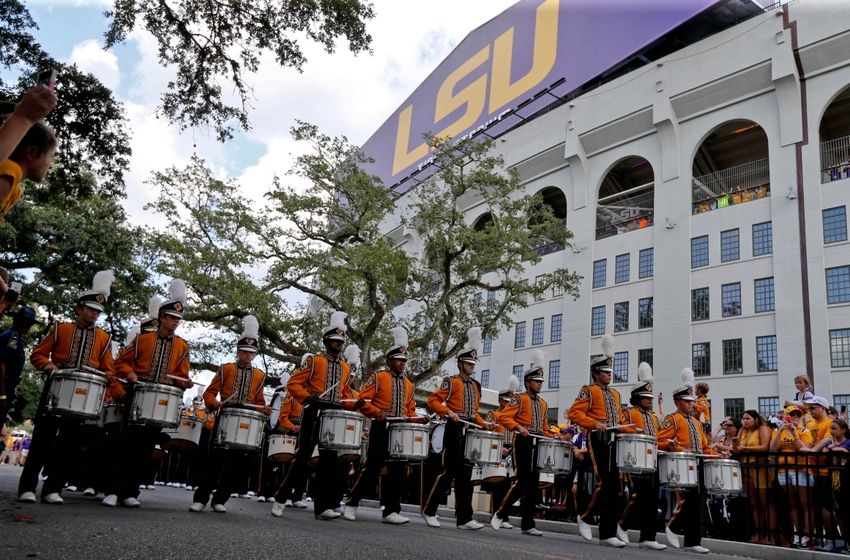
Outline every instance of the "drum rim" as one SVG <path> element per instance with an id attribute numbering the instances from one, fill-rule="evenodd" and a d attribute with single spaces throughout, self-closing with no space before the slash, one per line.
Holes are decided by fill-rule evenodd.
<path id="1" fill-rule="evenodd" d="M 657 445 L 657 438 L 653 436 L 641 434 L 621 434 L 616 436 L 616 441 L 627 441 L 631 440 L 638 441 L 644 441 L 648 442 L 651 441 Z"/>
<path id="2" fill-rule="evenodd" d="M 90 381 L 96 381 L 105 386 L 109 384 L 104 376 L 80 370 L 75 370 L 73 371 L 67 371 L 60 373 L 58 372 L 51 375 L 50 380 L 62 379 Z"/>
<path id="3" fill-rule="evenodd" d="M 223 407 L 219 414 L 219 423 L 227 416 L 246 416 L 265 421 L 266 416 L 261 412 L 235 407 Z"/>
<path id="4" fill-rule="evenodd" d="M 558 440 L 549 438 L 547 439 L 542 439 L 538 440 L 538 447 L 542 445 L 544 446 L 549 445 L 556 447 L 564 447 L 573 448 L 574 446 L 572 443 L 561 440 Z"/>
<path id="5" fill-rule="evenodd" d="M 693 458 L 695 461 L 697 458 L 697 454 L 688 452 L 670 452 L 661 450 L 657 452 L 659 456 L 670 456 L 674 458 L 680 458 L 678 459 L 687 458 Z"/>
<path id="6" fill-rule="evenodd" d="M 467 431 L 467 436 L 474 435 L 480 436 L 485 439 L 490 438 L 502 439 L 503 434 L 498 432 L 485 430 L 479 430 L 471 430 Z"/>
<path id="7" fill-rule="evenodd" d="M 330 417 L 334 416 L 348 418 L 354 418 L 362 420 L 364 417 L 361 413 L 353 411 L 334 409 L 326 409 L 321 411 L 320 418 L 325 417 Z"/>
<path id="8" fill-rule="evenodd" d="M 738 465 L 740 469 L 741 462 L 733 459 L 723 458 L 713 459 L 703 458 L 703 466 L 715 464 L 726 465 Z"/>
<path id="9" fill-rule="evenodd" d="M 389 431 L 398 431 L 402 429 L 411 429 L 415 431 L 422 431 L 430 433 L 431 431 L 427 425 L 423 424 L 416 423 L 410 422 L 400 422 L 396 423 L 389 423 Z"/>
<path id="10" fill-rule="evenodd" d="M 135 395 L 152 392 L 168 393 L 181 398 L 185 390 L 171 385 L 159 383 L 147 382 L 143 382 L 145 384 L 137 385 L 134 390 L 134 399 L 136 398 Z"/>

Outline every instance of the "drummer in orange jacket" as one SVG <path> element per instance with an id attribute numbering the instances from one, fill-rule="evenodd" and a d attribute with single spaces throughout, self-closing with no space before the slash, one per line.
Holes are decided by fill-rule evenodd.
<path id="1" fill-rule="evenodd" d="M 345 322 L 347 314 L 343 312 L 333 312 L 329 324 L 324 331 L 322 340 L 325 347 L 325 353 L 308 356 L 301 367 L 290 376 L 287 385 L 288 394 L 304 406 L 301 428 L 296 456 L 288 474 L 277 491 L 271 513 L 276 517 L 282 516 L 285 502 L 291 495 L 294 488 L 302 487 L 307 475 L 307 464 L 318 441 L 318 425 L 320 413 L 327 409 L 354 409 L 355 404 L 350 391 L 350 366 L 341 355 L 347 329 Z M 339 505 L 338 497 L 342 494 L 342 485 L 346 479 L 349 465 L 340 461 L 336 450 L 320 448 L 314 500 L 316 518 L 322 520 L 338 519 L 342 515 L 335 510 Z"/>
<path id="2" fill-rule="evenodd" d="M 360 500 L 376 488 L 380 471 L 386 466 L 386 474 L 381 477 L 380 493 L 383 522 L 396 525 L 408 523 L 409 519 L 401 515 L 400 491 L 406 464 L 400 461 L 388 461 L 389 429 L 387 418 L 404 418 L 403 422 L 412 422 L 420 420 L 415 417 L 414 383 L 404 375 L 408 358 L 408 337 L 405 328 L 397 327 L 392 330 L 394 344 L 385 354 L 387 368 L 375 372 L 362 388 L 358 402 L 362 413 L 372 419 L 369 435 L 369 443 L 366 462 L 344 508 L 344 519 L 354 521 Z"/>
<path id="3" fill-rule="evenodd" d="M 531 368 L 524 374 L 525 392 L 514 395 L 506 408 L 497 414 L 497 421 L 507 430 L 518 433 L 514 438 L 513 459 L 516 472 L 516 478 L 507 494 L 492 517 L 490 525 L 498 531 L 502 525 L 503 512 L 515 502 L 517 498 L 521 498 L 521 527 L 523 535 L 542 536 L 542 532 L 535 527 L 534 517 L 540 496 L 539 481 L 539 471 L 534 463 L 535 449 L 538 441 L 530 435 L 542 436 L 550 431 L 547 418 L 548 404 L 539 395 L 544 380 L 545 354 L 537 349 L 533 355 Z"/>
<path id="4" fill-rule="evenodd" d="M 266 404 L 263 391 L 266 376 L 263 371 L 250 365 L 258 353 L 259 324 L 254 316 L 249 315 L 243 318 L 244 330 L 237 344 L 237 361 L 222 365 L 203 394 L 203 398 L 207 408 L 213 411 L 234 407 L 255 410 L 269 416 L 271 410 Z M 193 502 L 188 510 L 200 513 L 213 495 L 211 504 L 213 511 L 220 513 L 226 512 L 225 504 L 241 479 L 246 476 L 257 452 L 213 447 L 209 451 L 208 459 L 204 465 L 200 483 L 193 496 Z"/>
<path id="5" fill-rule="evenodd" d="M 59 369 L 73 369 L 96 375 L 105 376 L 111 383 L 115 372 L 111 350 L 111 336 L 105 331 L 95 326 L 108 298 L 114 278 L 113 270 L 99 271 L 93 279 L 93 288 L 80 294 L 75 307 L 77 318 L 74 322 L 57 323 L 52 326 L 48 334 L 31 353 L 30 362 L 38 370 L 53 376 Z M 19 501 L 32 503 L 36 501 L 35 492 L 39 474 L 43 467 L 49 464 L 50 475 L 42 490 L 42 502 L 50 504 L 62 504 L 63 500 L 60 494 L 69 474 L 69 470 L 78 460 L 82 441 L 81 420 L 48 415 L 44 407 L 46 399 L 43 395 L 35 420 L 35 428 L 26 464 L 21 475 L 18 491 Z"/>
<path id="6" fill-rule="evenodd" d="M 658 445 L 661 450 L 672 452 L 683 452 L 697 454 L 717 454 L 709 446 L 709 441 L 699 420 L 693 416 L 695 397 L 693 392 L 694 384 L 694 372 L 686 367 L 681 373 L 682 385 L 674 391 L 673 396 L 677 410 L 664 418 L 661 429 L 658 433 Z M 709 549 L 701 546 L 701 506 L 700 493 L 698 489 L 677 489 L 678 504 L 668 524 L 666 531 L 668 540 L 673 548 L 681 548 L 680 541 L 673 528 L 684 527 L 684 548 L 689 551 L 699 553 L 708 553 Z"/>
<path id="7" fill-rule="evenodd" d="M 442 462 L 443 470 L 437 477 L 422 510 L 423 517 L 428 526 L 438 528 L 440 524 L 436 514 L 440 501 L 448 493 L 450 485 L 454 480 L 456 503 L 456 523 L 459 529 L 472 530 L 482 529 L 484 525 L 472 518 L 472 465 L 466 462 L 464 455 L 465 433 L 471 423 L 487 429 L 492 428 L 492 423 L 485 421 L 478 412 L 481 389 L 479 383 L 471 377 L 477 363 L 478 349 L 480 345 L 482 330 L 479 326 L 468 330 L 468 345 L 459 352 L 457 359 L 459 373 L 443 379 L 440 387 L 429 396 L 427 403 L 429 408 L 446 421 L 443 439 Z"/>
<path id="8" fill-rule="evenodd" d="M 169 286 L 169 298 L 159 306 L 156 330 L 140 333 L 120 354 L 115 363 L 116 374 L 132 385 L 140 381 L 174 386 L 186 389 L 192 387 L 193 383 L 189 377 L 190 364 L 188 343 L 175 333 L 183 316 L 186 298 L 186 287 L 182 280 L 174 279 Z M 150 457 L 161 436 L 161 427 L 128 423 L 122 435 L 119 473 L 120 479 L 115 493 L 110 492 L 103 500 L 102 504 L 113 508 L 119 501 L 126 507 L 134 508 L 140 506 L 139 487 L 144 477 Z M 132 402 L 132 390 L 128 398 Z M 125 413 L 125 423 L 129 420 Z"/>
<path id="9" fill-rule="evenodd" d="M 281 406 L 278 419 L 278 430 L 290 434 L 296 435 L 300 433 L 303 412 L 303 408 L 301 404 L 287 393 Z M 285 499 L 282 507 L 290 507 L 300 509 L 304 509 L 308 507 L 307 503 L 303 499 L 306 481 L 301 487 L 290 489 L 290 493 Z M 283 464 L 283 478 L 287 475 L 294 462 L 290 461 Z"/>

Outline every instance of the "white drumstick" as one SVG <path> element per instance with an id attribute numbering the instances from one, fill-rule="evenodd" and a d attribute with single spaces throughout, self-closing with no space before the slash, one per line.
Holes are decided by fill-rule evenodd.
<path id="1" fill-rule="evenodd" d="M 166 377 L 172 379 L 172 380 L 187 381 L 191 381 L 191 379 L 184 377 L 177 376 L 169 374 L 167 374 Z"/>
<path id="2" fill-rule="evenodd" d="M 85 365 L 81 365 L 81 369 L 106 377 L 106 373 L 98 369 L 91 366 Z"/>
<path id="3" fill-rule="evenodd" d="M 400 420 L 410 420 L 422 418 L 427 418 L 427 416 L 415 415 L 413 416 L 405 416 L 387 417 L 386 419 L 387 421 Z"/>
<path id="4" fill-rule="evenodd" d="M 340 399 L 339 403 L 340 402 L 358 402 L 356 401 L 361 400 L 364 402 L 371 402 L 371 399 Z"/>
<path id="5" fill-rule="evenodd" d="M 322 398 L 332 391 L 334 389 L 339 385 L 339 382 L 336 382 L 330 387 L 326 390 L 318 395 L 318 398 Z"/>

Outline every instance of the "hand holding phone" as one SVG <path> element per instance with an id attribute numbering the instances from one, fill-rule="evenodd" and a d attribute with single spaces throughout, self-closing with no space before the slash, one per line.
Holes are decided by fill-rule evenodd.
<path id="1" fill-rule="evenodd" d="M 57 73 L 55 69 L 47 69 L 49 70 L 44 70 L 39 73 L 36 80 L 36 85 L 44 85 L 48 87 L 51 91 L 54 90 L 56 83 L 56 79 Z"/>
<path id="2" fill-rule="evenodd" d="M 45 85 L 40 84 L 28 91 L 17 105 L 14 112 L 31 123 L 34 123 L 42 119 L 54 109 L 57 103 L 57 98 L 52 89 Z"/>

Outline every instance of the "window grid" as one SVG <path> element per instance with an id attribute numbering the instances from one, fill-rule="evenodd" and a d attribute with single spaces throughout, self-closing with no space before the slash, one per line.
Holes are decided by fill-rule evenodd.
<path id="1" fill-rule="evenodd" d="M 551 316 L 550 337 L 550 342 L 557 342 L 561 341 L 562 337 L 562 314 L 556 314 Z"/>
<path id="2" fill-rule="evenodd" d="M 649 348 L 645 349 L 638 349 L 638 363 L 645 362 L 651 366 L 652 368 L 653 364 L 653 348 Z"/>
<path id="3" fill-rule="evenodd" d="M 832 208 L 823 210 L 823 232 L 825 244 L 838 242 L 847 240 L 846 210 L 844 206 Z"/>
<path id="4" fill-rule="evenodd" d="M 777 341 L 776 335 L 770 335 L 768 336 L 756 337 L 756 348 L 757 372 L 770 372 L 778 370 L 778 364 Z"/>
<path id="5" fill-rule="evenodd" d="M 770 221 L 752 225 L 753 252 L 753 256 L 767 255 L 772 253 L 772 224 Z"/>
<path id="6" fill-rule="evenodd" d="M 620 283 L 628 282 L 630 275 L 630 254 L 617 255 L 615 262 L 615 283 L 619 284 Z"/>
<path id="7" fill-rule="evenodd" d="M 602 259 L 594 262 L 593 267 L 593 276 L 592 287 L 595 288 L 604 287 L 606 284 L 607 259 Z"/>
<path id="8" fill-rule="evenodd" d="M 525 346 L 526 322 L 522 321 L 515 324 L 515 348 L 521 348 Z"/>
<path id="9" fill-rule="evenodd" d="M 745 402 L 744 398 L 731 398 L 729 399 L 724 399 L 724 416 L 740 419 L 745 410 Z"/>
<path id="10" fill-rule="evenodd" d="M 841 266 L 843 267 L 827 268 L 825 272 L 828 304 L 844 303 L 850 301 L 850 266 Z"/>
<path id="11" fill-rule="evenodd" d="M 774 396 L 770 397 L 758 397 L 758 412 L 765 418 L 778 415 L 780 411 L 779 400 L 779 396 Z"/>
<path id="12" fill-rule="evenodd" d="M 541 286 L 546 284 L 546 275 L 538 275 L 535 279 L 535 287 L 540 288 Z M 546 300 L 546 291 L 544 290 L 534 296 L 534 300 L 537 302 Z"/>
<path id="13" fill-rule="evenodd" d="M 722 341 L 723 371 L 724 374 L 739 374 L 743 373 L 743 362 L 742 339 L 729 339 Z"/>
<path id="14" fill-rule="evenodd" d="M 639 305 L 639 323 L 638 328 L 640 329 L 653 327 L 653 298 L 651 297 L 639 299 L 638 303 Z"/>
<path id="15" fill-rule="evenodd" d="M 489 388 L 490 369 L 483 369 L 481 372 L 481 384 L 483 388 Z"/>
<path id="16" fill-rule="evenodd" d="M 487 295 L 487 301 L 494 301 L 496 298 L 496 291 L 494 290 L 488 290 Z"/>
<path id="17" fill-rule="evenodd" d="M 492 336 L 488 333 L 483 337 L 482 354 L 490 354 L 492 351 L 492 345 L 493 341 Z"/>
<path id="18" fill-rule="evenodd" d="M 692 369 L 694 372 L 695 376 L 710 376 L 710 342 L 692 343 Z"/>
<path id="19" fill-rule="evenodd" d="M 720 235 L 721 255 L 721 262 L 727 262 L 739 260 L 740 256 L 740 241 L 739 230 L 737 229 L 722 231 Z"/>
<path id="20" fill-rule="evenodd" d="M 601 335 L 605 334 L 606 310 L 605 306 L 600 306 L 592 308 L 591 329 L 591 336 Z"/>
<path id="21" fill-rule="evenodd" d="M 512 371 L 514 376 L 515 376 L 519 379 L 523 378 L 524 369 L 524 365 L 514 365 Z"/>
<path id="22" fill-rule="evenodd" d="M 536 345 L 543 344 L 544 340 L 544 318 L 540 317 L 533 320 L 532 333 L 532 345 Z"/>
<path id="23" fill-rule="evenodd" d="M 654 248 L 650 248 L 639 251 L 639 277 L 640 279 L 652 277 L 654 274 Z"/>
<path id="24" fill-rule="evenodd" d="M 709 239 L 707 235 L 696 237 L 691 239 L 691 267 L 696 268 L 708 266 L 709 262 Z"/>
<path id="25" fill-rule="evenodd" d="M 563 295 L 564 291 L 562 286 L 556 283 L 553 283 L 552 288 L 552 297 L 555 298 L 559 297 Z M 554 279 L 557 280 L 557 278 Z"/>
<path id="26" fill-rule="evenodd" d="M 775 307 L 774 288 L 774 281 L 773 277 L 754 280 L 754 309 L 755 313 L 774 311 Z"/>
<path id="27" fill-rule="evenodd" d="M 829 331 L 830 337 L 830 345 L 831 367 L 835 368 L 846 367 L 850 367 L 850 328 L 846 329 L 834 329 Z"/>
<path id="28" fill-rule="evenodd" d="M 613 378 L 613 382 L 628 382 L 628 351 L 618 352 L 614 353 Z"/>
<path id="29" fill-rule="evenodd" d="M 480 306 L 482 302 L 482 292 L 478 292 L 473 295 L 473 305 L 476 307 L 480 307 Z"/>
<path id="30" fill-rule="evenodd" d="M 840 412 L 846 412 L 849 407 L 850 409 L 850 394 L 837 394 L 833 396 L 833 406 Z M 841 410 L 843 406 L 844 410 Z"/>
<path id="31" fill-rule="evenodd" d="M 709 303 L 709 287 L 705 287 L 692 290 L 692 321 L 708 320 L 710 316 Z"/>
<path id="32" fill-rule="evenodd" d="M 559 388 L 560 384 L 559 382 L 560 374 L 560 360 L 553 360 L 549 362 L 548 381 L 548 388 L 553 389 Z"/>
<path id="33" fill-rule="evenodd" d="M 628 331 L 629 327 L 629 302 L 620 302 L 614 304 L 614 332 L 621 332 Z"/>
<path id="34" fill-rule="evenodd" d="M 721 300 L 722 316 L 725 317 L 737 316 L 741 315 L 741 285 L 738 281 L 737 283 L 724 284 L 721 288 Z"/>

